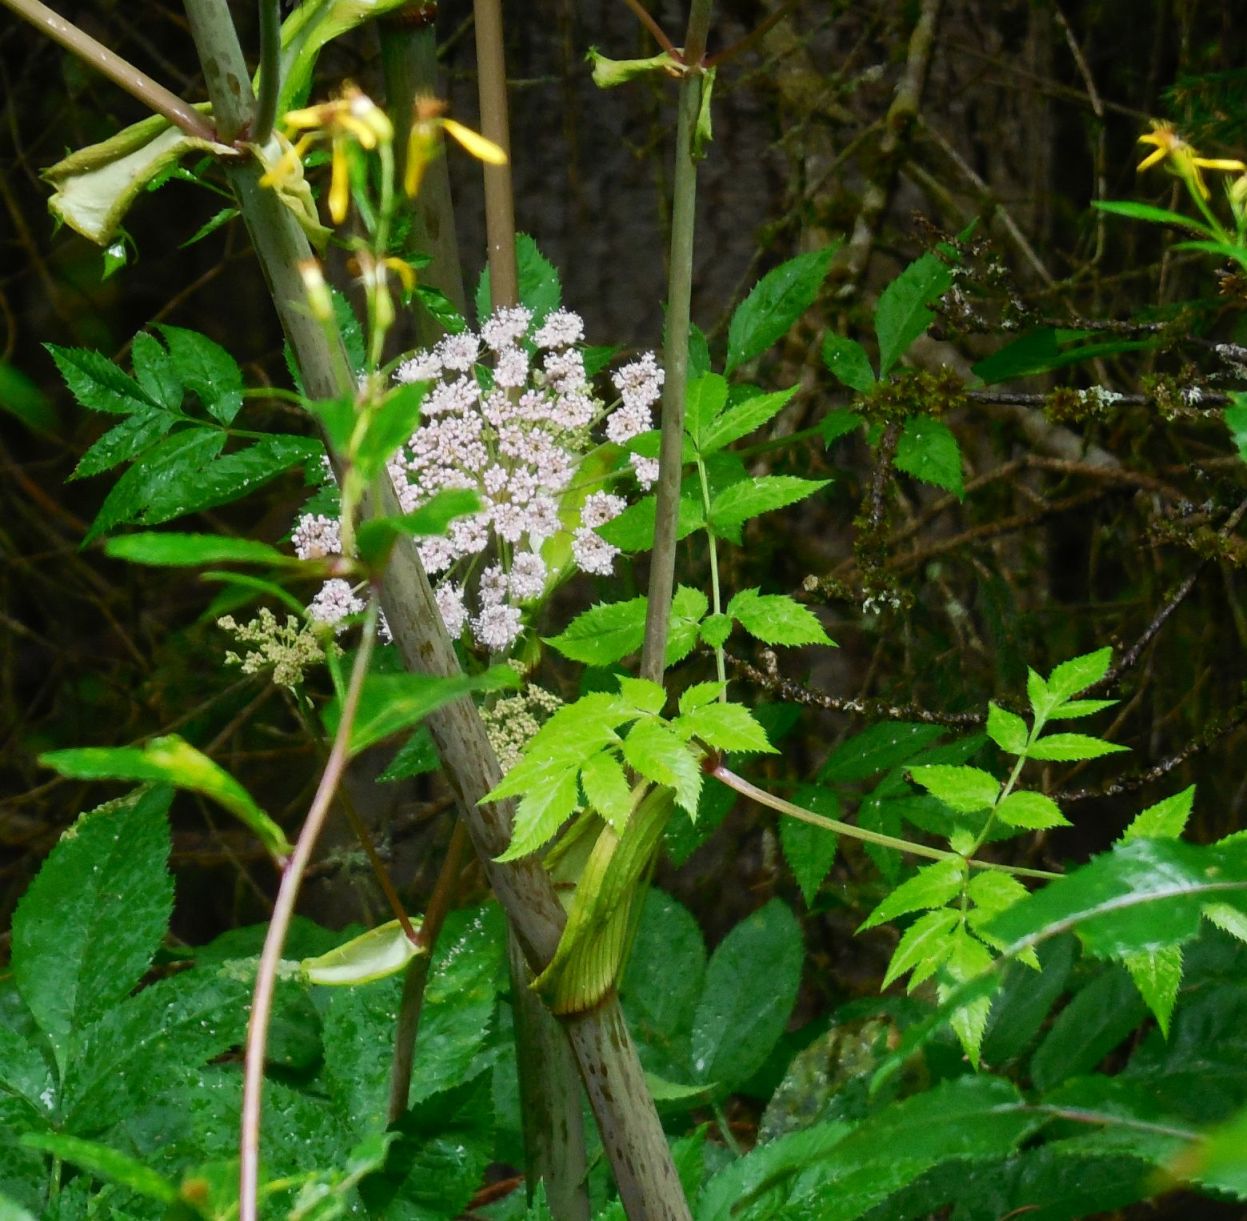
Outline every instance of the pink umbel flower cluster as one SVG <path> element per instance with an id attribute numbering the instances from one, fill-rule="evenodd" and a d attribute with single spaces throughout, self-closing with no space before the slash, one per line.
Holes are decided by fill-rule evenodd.
<path id="1" fill-rule="evenodd" d="M 603 491 L 591 492 L 574 511 L 569 497 L 580 460 L 593 445 L 593 428 L 603 421 L 606 437 L 620 446 L 653 427 L 652 410 L 661 393 L 664 372 L 650 353 L 620 368 L 611 377 L 620 402 L 611 410 L 593 393 L 579 348 L 585 330 L 579 315 L 558 308 L 536 324 L 531 309 L 520 306 L 496 310 L 479 329 L 446 336 L 432 349 L 417 352 L 398 366 L 394 378 L 400 382 L 427 382 L 420 425 L 389 461 L 389 472 L 403 510 L 413 511 L 443 489 L 472 489 L 481 496 L 481 512 L 454 520 L 447 535 L 423 539 L 418 546 L 447 629 L 455 637 L 468 630 L 477 644 L 494 653 L 506 652 L 523 631 L 523 607 L 544 595 L 550 576 L 541 549 L 559 533 L 569 533 L 572 558 L 583 571 L 609 576 L 618 551 L 595 530 L 624 511 L 625 499 Z M 340 546 L 335 520 L 304 515 L 292 536 L 300 557 L 335 554 Z M 322 621 L 351 606 L 349 588 L 319 594 L 311 612 Z M 656 476 L 656 463 L 632 454 L 634 475 L 646 488 Z"/>

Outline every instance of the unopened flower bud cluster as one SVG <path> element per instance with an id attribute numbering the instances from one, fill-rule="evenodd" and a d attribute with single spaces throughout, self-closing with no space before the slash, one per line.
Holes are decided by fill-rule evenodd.
<path id="1" fill-rule="evenodd" d="M 524 749 L 545 720 L 561 706 L 562 701 L 550 691 L 534 684 L 528 684 L 517 694 L 502 697 L 480 711 L 488 738 L 504 773 L 517 763 Z"/>
<path id="2" fill-rule="evenodd" d="M 271 667 L 273 681 L 278 685 L 293 689 L 301 682 L 304 668 L 324 662 L 324 648 L 313 627 L 294 615 L 288 615 L 284 624 L 279 623 L 272 611 L 262 607 L 255 618 L 241 625 L 230 615 L 217 619 L 218 626 L 234 635 L 240 643 L 256 646 L 242 654 L 226 652 L 225 663 L 239 665 L 243 673 L 249 675 L 259 673 Z"/>
<path id="3" fill-rule="evenodd" d="M 484 509 L 453 522 L 447 535 L 423 539 L 418 546 L 448 632 L 456 637 L 468 629 L 476 643 L 492 652 L 505 652 L 522 632 L 522 607 L 543 595 L 549 575 L 540 551 L 545 541 L 569 529 L 573 559 L 586 572 L 609 576 L 618 551 L 595 531 L 626 508 L 625 499 L 599 490 L 585 497 L 576 525 L 564 522 L 560 510 L 582 457 L 592 445 L 591 429 L 604 418 L 606 438 L 621 445 L 653 427 L 652 408 L 662 392 L 663 372 L 651 353 L 622 367 L 612 377 L 620 402 L 609 414 L 590 386 L 579 344 L 583 337 L 583 321 L 571 311 L 555 310 L 537 325 L 531 311 L 523 306 L 498 309 L 479 329 L 447 336 L 431 350 L 420 351 L 397 367 L 398 382 L 428 382 L 420 426 L 391 459 L 388 469 L 404 512 L 413 511 L 443 489 L 470 489 L 479 493 Z M 297 554 L 305 558 L 336 554 L 341 546 L 336 521 L 305 514 L 292 536 Z M 326 621 L 353 608 L 349 588 L 319 595 L 310 613 Z M 633 454 L 634 473 L 645 488 L 657 477 L 656 463 Z"/>

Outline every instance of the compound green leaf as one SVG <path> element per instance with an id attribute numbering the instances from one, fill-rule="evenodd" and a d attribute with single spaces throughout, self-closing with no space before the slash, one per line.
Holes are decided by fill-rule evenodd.
<path id="1" fill-rule="evenodd" d="M 944 423 L 929 416 L 921 415 L 907 418 L 897 443 L 894 459 L 896 468 L 925 482 L 951 492 L 959 498 L 964 496 L 961 449 L 954 434 Z"/>
<path id="2" fill-rule="evenodd" d="M 992 702 L 989 702 L 986 730 L 989 737 L 1003 750 L 1011 754 L 1020 755 L 1024 753 L 1029 736 L 1029 731 L 1024 719 Z"/>
<path id="3" fill-rule="evenodd" d="M 624 602 L 600 604 L 580 614 L 557 636 L 544 638 L 544 642 L 572 660 L 595 666 L 609 666 L 637 650 L 643 645 L 647 603 L 646 597 L 641 596 Z"/>
<path id="4" fill-rule="evenodd" d="M 139 408 L 99 438 L 84 454 L 75 467 L 70 479 L 89 477 L 106 471 L 134 458 L 166 434 L 177 422 L 177 416 L 163 410 Z"/>
<path id="5" fill-rule="evenodd" d="M 726 609 L 726 614 L 740 623 L 751 635 L 765 643 L 793 646 L 809 644 L 832 644 L 813 612 L 786 595 L 764 595 L 756 588 L 739 591 L 730 601 Z"/>
<path id="6" fill-rule="evenodd" d="M 243 377 L 240 367 L 225 349 L 199 332 L 161 323 L 157 328 L 168 346 L 169 354 L 180 381 L 197 396 L 206 412 L 225 426 L 232 423 L 242 406 Z"/>
<path id="7" fill-rule="evenodd" d="M 839 243 L 835 242 L 822 250 L 806 253 L 784 263 L 764 276 L 735 311 L 729 324 L 728 347 L 725 371 L 728 375 L 741 364 L 758 356 L 782 337 L 815 300 Z"/>
<path id="8" fill-rule="evenodd" d="M 860 393 L 867 393 L 875 384 L 875 376 L 868 356 L 860 344 L 853 339 L 829 332 L 824 338 L 822 346 L 822 357 L 825 367 L 843 384 Z"/>
<path id="9" fill-rule="evenodd" d="M 831 752 L 817 775 L 820 780 L 852 781 L 865 779 L 899 765 L 912 758 L 942 735 L 944 730 L 935 725 L 899 721 L 878 723 L 846 739 Z"/>
<path id="10" fill-rule="evenodd" d="M 1108 646 L 1094 652 L 1071 659 L 1059 665 L 1052 671 L 1047 680 L 1047 689 L 1054 696 L 1063 701 L 1101 680 L 1106 674 L 1111 663 L 1112 651 Z"/>
<path id="11" fill-rule="evenodd" d="M 1000 791 L 1000 782 L 989 773 L 979 768 L 963 765 L 932 764 L 908 769 L 912 779 L 957 813 L 972 814 L 994 806 Z"/>
<path id="12" fill-rule="evenodd" d="M 826 487 L 830 480 L 809 480 L 793 476 L 755 476 L 730 485 L 715 495 L 712 501 L 708 519 L 712 528 L 721 532 L 731 532 L 751 518 L 795 503 Z"/>
<path id="13" fill-rule="evenodd" d="M 693 1021 L 690 1066 L 695 1082 L 718 1082 L 728 1088 L 747 1079 L 760 1066 L 783 1033 L 797 996 L 804 953 L 800 928 L 790 909 L 775 898 L 732 929 L 713 954 L 707 967 L 704 987 Z"/>
<path id="14" fill-rule="evenodd" d="M 1015 791 L 1007 796 L 995 809 L 996 817 L 1007 825 L 1024 829 L 1037 830 L 1057 826 L 1071 825 L 1054 800 L 1042 794 L 1029 791 Z"/>
<path id="15" fill-rule="evenodd" d="M 170 788 L 136 792 L 83 815 L 62 837 L 17 906 L 12 923 L 12 963 L 18 989 L 39 1026 L 51 1040 L 62 1075 L 73 1056 L 83 1029 L 126 996 L 145 973 L 167 930 L 172 904 L 172 882 L 165 866 L 171 845 L 166 815 L 171 798 Z"/>
<path id="16" fill-rule="evenodd" d="M 636 722 L 623 742 L 623 758 L 641 775 L 675 791 L 676 801 L 690 816 L 695 816 L 702 783 L 702 773 L 697 760 L 683 740 L 668 726 L 654 717 Z"/>
<path id="17" fill-rule="evenodd" d="M 914 341 L 925 332 L 935 317 L 930 305 L 938 300 L 952 283 L 951 269 L 935 255 L 928 253 L 913 262 L 882 291 L 876 307 L 875 328 L 879 343 L 879 376 L 885 377 Z"/>
<path id="18" fill-rule="evenodd" d="M 1192 785 L 1186 789 L 1163 800 L 1137 814 L 1120 837 L 1122 843 L 1141 838 L 1178 838 L 1184 829 L 1192 811 L 1196 786 Z"/>
<path id="19" fill-rule="evenodd" d="M 1146 952 L 1128 954 L 1123 958 L 1123 962 L 1143 999 L 1155 1017 L 1162 1033 L 1167 1036 L 1183 973 L 1183 951 L 1181 946 L 1173 945 Z"/>
<path id="20" fill-rule="evenodd" d="M 702 434 L 700 448 L 703 453 L 713 453 L 750 434 L 773 418 L 791 399 L 799 387 L 794 386 L 788 389 L 768 394 L 758 394 L 734 405 L 720 415 Z"/>
<path id="21" fill-rule="evenodd" d="M 1029 759 L 1049 761 L 1073 761 L 1097 758 L 1130 749 L 1091 736 L 1073 733 L 1058 733 L 1044 736 L 1032 744 L 1027 753 Z"/>
<path id="22" fill-rule="evenodd" d="M 959 858 L 945 859 L 919 868 L 915 875 L 892 891 L 872 912 L 859 928 L 860 932 L 914 911 L 941 907 L 960 894 L 965 884 L 965 865 Z"/>
<path id="23" fill-rule="evenodd" d="M 623 767 L 615 755 L 607 750 L 588 757 L 580 771 L 580 781 L 588 805 L 613 827 L 617 834 L 622 834 L 633 808 L 633 796 Z"/>
<path id="24" fill-rule="evenodd" d="M 74 398 L 82 406 L 94 411 L 121 415 L 161 408 L 161 404 L 152 398 L 137 382 L 99 352 L 81 348 L 68 348 L 46 343 L 45 348 L 51 355 Z"/>
<path id="25" fill-rule="evenodd" d="M 938 908 L 921 915 L 906 929 L 893 953 L 880 988 L 884 990 L 906 973 L 912 970 L 914 974 L 909 986 L 911 990 L 930 977 L 946 962 L 953 949 L 951 933 L 960 920 L 960 914 L 952 908 Z"/>
<path id="26" fill-rule="evenodd" d="M 757 752 L 778 753 L 769 741 L 765 731 L 748 709 L 737 703 L 715 702 L 701 706 L 679 716 L 672 726 L 685 739 L 695 738 L 717 751 L 749 753 Z"/>
<path id="27" fill-rule="evenodd" d="M 784 856 L 801 891 L 807 907 L 811 906 L 834 861 L 838 846 L 838 836 L 835 832 L 792 818 L 780 819 L 780 841 Z M 838 795 L 831 789 L 809 784 L 798 786 L 792 797 L 793 803 L 831 819 L 842 820 L 843 812 Z"/>
<path id="28" fill-rule="evenodd" d="M 685 400 L 685 431 L 698 451 L 707 451 L 704 440 L 718 416 L 726 405 L 728 396 L 728 383 L 722 375 L 709 372 L 688 382 Z"/>
<path id="29" fill-rule="evenodd" d="M 281 828 L 265 813 L 237 780 L 212 760 L 176 734 L 155 738 L 142 748 L 84 748 L 50 752 L 40 757 L 42 763 L 66 775 L 81 779 L 116 779 L 145 783 L 168 784 L 200 793 L 215 801 L 250 828 L 274 857 L 285 858 L 292 849 Z"/>

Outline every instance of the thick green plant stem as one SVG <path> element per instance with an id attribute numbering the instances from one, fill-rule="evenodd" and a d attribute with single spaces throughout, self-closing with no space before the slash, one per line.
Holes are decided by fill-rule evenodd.
<path id="1" fill-rule="evenodd" d="M 567 1035 L 531 986 L 534 975 L 513 936 L 508 938 L 508 948 L 515 1038 L 519 1068 L 519 1084 L 527 1186 L 530 1200 L 538 1182 L 544 1182 L 548 1207 L 555 1221 L 589 1221 L 591 1211 L 587 1185 L 587 1166 L 580 1080 Z"/>
<path id="2" fill-rule="evenodd" d="M 675 553 L 681 477 L 695 223 L 697 168 L 694 152 L 694 139 L 704 77 L 701 67 L 710 20 L 711 0 L 693 0 L 684 46 L 686 69 L 679 91 L 668 280 L 661 430 L 660 470 L 656 500 L 656 518 L 648 590 L 648 606 L 640 671 L 642 678 L 662 682 L 674 584 Z"/>
<path id="3" fill-rule="evenodd" d="M 274 125 L 281 81 L 280 75 L 281 25 L 279 0 L 259 0 L 260 66 L 260 91 L 257 101 L 252 134 L 252 141 L 263 146 L 268 140 Z"/>
<path id="4" fill-rule="evenodd" d="M 188 135 L 206 140 L 220 139 L 209 120 L 180 98 L 38 0 L 0 0 L 2 4 L 36 27 L 47 36 L 159 114 L 163 115 Z"/>

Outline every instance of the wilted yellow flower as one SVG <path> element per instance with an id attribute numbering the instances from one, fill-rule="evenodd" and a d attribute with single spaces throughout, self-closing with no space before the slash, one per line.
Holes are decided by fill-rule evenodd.
<path id="1" fill-rule="evenodd" d="M 417 195 L 426 168 L 439 150 L 441 133 L 449 134 L 471 155 L 488 164 L 499 165 L 507 163 L 507 155 L 499 146 L 478 133 L 451 119 L 445 117 L 446 102 L 427 97 L 416 100 L 408 142 L 403 191 L 410 197 Z"/>
<path id="2" fill-rule="evenodd" d="M 1201 171 L 1207 169 L 1230 172 L 1247 172 L 1247 164 L 1237 159 L 1212 159 L 1199 156 L 1196 150 L 1179 136 L 1171 122 L 1152 120 L 1152 131 L 1139 137 L 1138 142 L 1156 146 L 1138 165 L 1137 170 L 1142 171 L 1167 160 L 1167 168 L 1185 181 L 1204 199 L 1208 199 L 1210 193 Z"/>
<path id="3" fill-rule="evenodd" d="M 283 126 L 290 132 L 301 131 L 305 132 L 273 168 L 261 180 L 262 185 L 280 184 L 293 173 L 307 151 L 315 143 L 329 139 L 332 151 L 331 185 L 328 200 L 330 214 L 335 223 L 340 224 L 346 219 L 349 206 L 350 177 L 349 172 L 349 149 L 352 142 L 367 150 L 375 149 L 379 144 L 393 141 L 393 128 L 384 111 L 354 85 L 347 82 L 339 96 L 324 103 L 288 112 L 282 119 Z"/>

